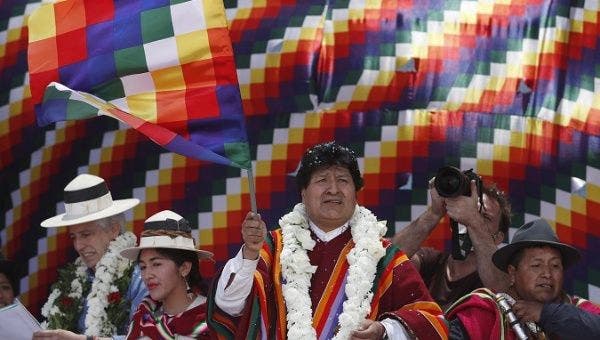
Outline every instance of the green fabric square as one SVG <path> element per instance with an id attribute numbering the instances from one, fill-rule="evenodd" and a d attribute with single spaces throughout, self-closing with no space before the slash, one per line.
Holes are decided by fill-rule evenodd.
<path id="1" fill-rule="evenodd" d="M 249 147 L 247 143 L 239 142 L 237 143 L 225 143 L 224 146 L 225 156 L 232 161 L 242 167 L 246 169 L 250 168 L 250 156 Z"/>
<path id="2" fill-rule="evenodd" d="M 125 97 L 125 93 L 124 90 L 123 85 L 120 79 L 115 79 L 111 81 L 100 85 L 92 90 L 92 93 L 96 96 L 104 100 L 109 101 Z"/>
<path id="3" fill-rule="evenodd" d="M 526 213 L 539 216 L 540 212 L 540 200 L 536 198 L 529 197 L 525 197 L 525 213 Z M 513 223 L 513 225 L 517 225 L 515 224 Z"/>
<path id="4" fill-rule="evenodd" d="M 556 190 L 554 187 L 550 187 L 546 185 L 542 185 L 540 190 L 541 194 L 541 200 L 554 204 L 556 203 Z"/>
<path id="5" fill-rule="evenodd" d="M 116 69 L 118 77 L 130 74 L 134 74 L 143 73 L 148 71 L 145 54 L 143 46 L 136 46 L 132 47 L 115 51 L 114 54 Z"/>
<path id="6" fill-rule="evenodd" d="M 142 39 L 144 43 L 148 43 L 174 36 L 173 26 L 171 18 L 170 6 L 152 9 L 142 12 L 141 17 L 141 21 Z"/>
<path id="7" fill-rule="evenodd" d="M 69 100 L 67 104 L 66 120 L 71 120 L 84 119 L 94 117 L 98 115 L 98 109 L 91 105 L 84 102 L 73 100 Z"/>

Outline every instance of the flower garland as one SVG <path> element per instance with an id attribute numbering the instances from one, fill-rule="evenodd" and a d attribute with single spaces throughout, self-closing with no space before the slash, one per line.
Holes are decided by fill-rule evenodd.
<path id="1" fill-rule="evenodd" d="M 295 206 L 293 211 L 282 217 L 280 221 L 283 246 L 280 258 L 281 263 L 283 284 L 282 289 L 287 309 L 287 336 L 291 339 L 316 339 L 316 331 L 312 325 L 313 314 L 309 292 L 311 276 L 316 272 L 316 266 L 311 265 L 307 252 L 315 247 L 315 242 L 311 237 L 304 204 L 300 203 Z M 339 316 L 339 330 L 333 339 L 347 339 L 353 330 L 357 329 L 370 311 L 370 306 L 373 295 L 372 288 L 378 261 L 385 255 L 385 250 L 381 242 L 381 238 L 386 232 L 385 222 L 378 222 L 375 216 L 366 208 L 357 206 L 353 215 L 349 222 L 352 236 L 355 246 L 347 256 L 349 266 L 345 289 L 347 299 L 343 304 L 343 311 Z"/>
<path id="2" fill-rule="evenodd" d="M 88 308 L 85 320 L 85 335 L 102 336 L 109 336 L 115 334 L 128 320 L 129 301 L 124 297 L 129 285 L 133 268 L 133 263 L 119 254 L 122 249 L 134 247 L 136 243 L 136 236 L 130 232 L 126 232 L 110 242 L 108 249 L 97 265 L 93 282 L 89 282 L 87 278 L 87 267 L 79 256 L 73 264 L 69 264 L 63 269 L 59 271 L 59 279 L 53 286 L 53 290 L 41 312 L 47 321 L 42 324 L 42 328 L 76 330 L 79 317 L 83 310 L 83 295 L 87 293 L 86 299 Z"/>

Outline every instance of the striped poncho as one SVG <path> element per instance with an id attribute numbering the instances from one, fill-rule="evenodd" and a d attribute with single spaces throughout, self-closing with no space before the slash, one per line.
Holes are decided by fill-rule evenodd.
<path id="1" fill-rule="evenodd" d="M 372 287 L 373 297 L 369 319 L 393 318 L 402 323 L 409 332 L 421 339 L 443 339 L 447 337 L 447 328 L 440 308 L 431 298 L 419 274 L 412 265 L 406 255 L 388 241 L 382 239 L 386 252 L 377 265 L 377 273 Z M 260 258 L 254 278 L 254 285 L 244 310 L 238 318 L 222 313 L 215 304 L 210 304 L 208 321 L 219 334 L 219 338 L 230 339 L 287 339 L 286 307 L 282 291 L 280 257 L 282 249 L 282 237 L 281 228 L 271 232 L 261 251 Z M 348 271 L 347 253 L 355 246 L 349 229 L 329 242 L 318 241 L 313 250 L 308 253 L 311 264 L 318 267 L 311 280 L 310 294 L 313 310 L 313 318 L 312 323 L 320 340 L 332 338 L 338 328 L 338 317 L 342 311 L 342 305 L 346 298 L 344 289 Z M 313 234 L 313 239 L 318 240 Z"/>

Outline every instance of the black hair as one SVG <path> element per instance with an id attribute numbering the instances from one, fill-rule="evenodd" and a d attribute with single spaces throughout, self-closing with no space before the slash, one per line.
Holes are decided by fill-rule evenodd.
<path id="1" fill-rule="evenodd" d="M 13 295 L 16 297 L 19 295 L 20 291 L 18 282 L 17 277 L 16 268 L 13 263 L 9 263 L 7 260 L 5 267 L 4 265 L 0 266 L 0 273 L 4 274 L 8 280 L 10 284 L 13 291 Z"/>
<path id="2" fill-rule="evenodd" d="M 307 150 L 303 156 L 296 177 L 297 186 L 299 192 L 306 188 L 310 181 L 312 175 L 315 171 L 325 167 L 336 165 L 342 166 L 348 169 L 352 177 L 355 186 L 355 190 L 358 191 L 363 187 L 364 183 L 359 169 L 357 160 L 353 151 L 346 147 L 336 143 L 335 141 L 328 142 L 315 145 Z"/>

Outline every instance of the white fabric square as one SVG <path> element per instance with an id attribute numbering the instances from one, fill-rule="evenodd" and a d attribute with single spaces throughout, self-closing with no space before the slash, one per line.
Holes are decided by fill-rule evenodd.
<path id="1" fill-rule="evenodd" d="M 129 96 L 143 93 L 152 92 L 156 89 L 152 78 L 150 73 L 146 73 L 134 74 L 125 76 L 121 78 L 124 90 L 125 95 Z"/>
<path id="2" fill-rule="evenodd" d="M 152 71 L 166 68 L 178 65 L 180 64 L 178 53 L 178 50 L 175 37 L 171 37 L 144 44 L 144 49 L 148 70 Z"/>
<path id="3" fill-rule="evenodd" d="M 201 7 L 202 2 L 198 1 L 189 1 L 177 4 L 171 6 L 171 15 L 174 33 L 175 35 L 179 35 L 206 29 L 204 13 Z"/>

